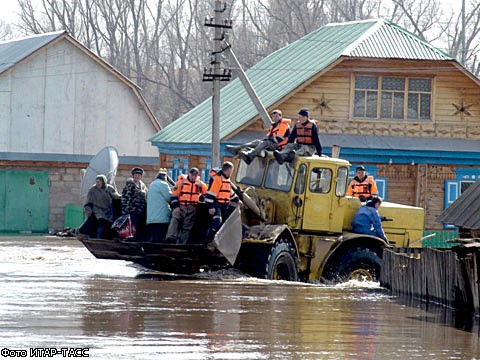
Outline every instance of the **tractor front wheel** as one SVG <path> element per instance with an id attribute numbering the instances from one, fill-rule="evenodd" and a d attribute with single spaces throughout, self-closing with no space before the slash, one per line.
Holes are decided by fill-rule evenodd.
<path id="1" fill-rule="evenodd" d="M 268 258 L 267 266 L 266 270 L 267 274 L 266 275 L 267 279 L 293 281 L 298 281 L 298 268 L 297 264 L 298 262 L 295 250 L 289 242 L 284 242 L 280 241 L 275 243 Z"/>

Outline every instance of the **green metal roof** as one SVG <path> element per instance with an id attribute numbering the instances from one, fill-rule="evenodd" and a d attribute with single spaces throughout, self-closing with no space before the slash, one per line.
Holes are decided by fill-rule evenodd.
<path id="1" fill-rule="evenodd" d="M 268 108 L 343 56 L 352 57 L 393 58 L 423 60 L 453 60 L 449 56 L 396 25 L 384 20 L 367 20 L 363 21 L 329 24 L 318 29 L 289 45 L 271 54 L 249 69 L 247 75 L 264 106 Z M 188 143 L 211 144 L 212 100 L 209 98 L 160 131 L 149 140 L 153 144 L 161 147 L 161 143 Z M 239 80 L 235 79 L 221 90 L 220 140 L 245 125 L 258 114 L 256 109 Z"/>
<path id="2" fill-rule="evenodd" d="M 397 25 L 384 20 L 380 20 L 371 28 L 342 55 L 353 57 L 386 58 L 422 60 L 454 60 L 453 58 Z"/>

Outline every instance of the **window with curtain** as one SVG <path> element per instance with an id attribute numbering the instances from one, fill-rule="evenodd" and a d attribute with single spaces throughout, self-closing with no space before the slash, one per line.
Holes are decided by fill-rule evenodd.
<path id="1" fill-rule="evenodd" d="M 424 78 L 384 76 L 355 76 L 355 84 L 354 105 L 353 114 L 355 118 L 360 118 L 390 120 L 431 120 L 431 114 L 432 79 Z"/>

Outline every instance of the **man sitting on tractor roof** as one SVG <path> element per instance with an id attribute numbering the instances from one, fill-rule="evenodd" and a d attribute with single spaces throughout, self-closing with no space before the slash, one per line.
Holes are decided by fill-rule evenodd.
<path id="1" fill-rule="evenodd" d="M 315 121 L 309 119 L 309 113 L 307 109 L 301 109 L 297 116 L 297 122 L 289 137 L 286 147 L 282 151 L 275 150 L 274 155 L 277 161 L 281 164 L 286 161 L 291 162 L 294 158 L 295 155 L 302 156 L 309 156 L 315 154 L 321 155 L 322 151 L 322 147 L 319 139 L 317 127 Z"/>
<path id="2" fill-rule="evenodd" d="M 291 120 L 282 118 L 282 112 L 277 109 L 272 111 L 271 115 L 273 122 L 264 139 L 258 139 L 248 143 L 238 146 L 227 145 L 225 149 L 235 155 L 239 155 L 247 164 L 250 164 L 256 156 L 266 157 L 265 151 L 270 150 L 280 150 L 284 148 L 287 143 L 290 132 L 290 126 Z"/>
<path id="3" fill-rule="evenodd" d="M 372 198 L 372 196 L 378 196 L 378 189 L 375 181 L 373 176 L 368 176 L 363 165 L 361 165 L 356 168 L 356 175 L 349 185 L 347 191 L 347 195 L 357 197 L 363 202 L 364 202 Z"/>

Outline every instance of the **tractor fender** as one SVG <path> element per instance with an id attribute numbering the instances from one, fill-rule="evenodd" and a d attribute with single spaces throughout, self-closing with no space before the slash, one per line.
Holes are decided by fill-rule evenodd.
<path id="1" fill-rule="evenodd" d="M 256 225 L 251 227 L 246 235 L 243 240 L 243 242 L 264 242 L 273 245 L 280 241 L 287 242 L 295 249 L 295 253 L 298 259 L 299 255 L 298 248 L 293 235 L 290 229 L 287 225 L 283 224 L 270 224 L 268 225 Z"/>
<path id="2" fill-rule="evenodd" d="M 345 252 L 349 249 L 355 247 L 361 247 L 366 248 L 376 253 L 381 258 L 383 253 L 383 249 L 390 246 L 386 241 L 380 238 L 374 236 L 363 234 L 352 233 L 348 232 L 344 232 L 338 239 L 338 240 L 325 257 L 322 262 L 316 277 L 318 280 L 329 261 L 332 261 L 341 256 Z"/>

